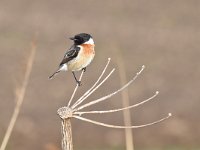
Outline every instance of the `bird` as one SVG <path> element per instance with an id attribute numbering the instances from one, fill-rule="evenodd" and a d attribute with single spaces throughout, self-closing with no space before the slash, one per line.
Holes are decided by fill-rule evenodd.
<path id="1" fill-rule="evenodd" d="M 68 49 L 59 65 L 58 69 L 50 76 L 49 75 L 49 79 L 53 79 L 55 75 L 62 71 L 72 71 L 72 73 L 76 82 L 79 86 L 81 85 L 81 81 L 78 81 L 75 74 L 76 71 L 80 71 L 81 70 L 86 71 L 86 67 L 91 63 L 94 58 L 95 54 L 94 46 L 95 48 L 95 46 L 93 38 L 90 34 L 84 33 L 79 33 L 74 36 L 69 38 L 71 40 L 75 43 Z"/>

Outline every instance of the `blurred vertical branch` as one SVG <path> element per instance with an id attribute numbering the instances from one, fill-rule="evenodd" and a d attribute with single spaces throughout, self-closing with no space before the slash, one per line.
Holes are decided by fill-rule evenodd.
<path id="1" fill-rule="evenodd" d="M 22 103 L 23 103 L 24 98 L 28 83 L 30 78 L 30 74 L 32 69 L 33 63 L 35 57 L 36 47 L 36 43 L 34 39 L 31 43 L 30 50 L 30 55 L 28 59 L 26 68 L 25 73 L 24 79 L 21 87 L 17 88 L 16 91 L 16 104 L 9 124 L 4 137 L 1 145 L 0 150 L 5 150 L 6 147 L 12 132 L 20 111 Z"/>
<path id="2" fill-rule="evenodd" d="M 120 84 L 123 85 L 127 82 L 126 75 L 125 67 L 124 65 L 124 61 L 120 52 L 120 50 L 117 50 L 117 63 L 119 70 Z M 125 128 L 126 145 L 126 150 L 134 150 L 134 145 L 133 140 L 132 129 L 130 128 Z M 124 89 L 126 90 L 123 90 L 121 94 L 122 94 L 122 105 L 123 107 L 127 107 L 130 106 L 130 102 L 129 98 L 128 89 Z M 131 116 L 130 109 L 125 109 L 124 111 L 123 109 L 124 122 L 125 126 L 131 126 L 132 122 L 131 124 Z"/>

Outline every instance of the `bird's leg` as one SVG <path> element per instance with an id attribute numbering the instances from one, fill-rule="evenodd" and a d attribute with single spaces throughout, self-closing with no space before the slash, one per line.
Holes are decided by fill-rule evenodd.
<path id="1" fill-rule="evenodd" d="M 86 71 L 86 67 L 82 68 L 83 71 L 85 72 Z"/>
<path id="2" fill-rule="evenodd" d="M 74 78 L 76 82 L 79 86 L 81 85 L 81 81 L 78 80 L 75 75 L 75 74 L 74 70 L 72 73 L 73 73 Z"/>

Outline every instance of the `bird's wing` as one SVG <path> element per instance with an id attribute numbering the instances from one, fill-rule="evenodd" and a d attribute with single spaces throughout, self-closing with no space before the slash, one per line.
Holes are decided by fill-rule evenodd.
<path id="1" fill-rule="evenodd" d="M 63 59 L 60 64 L 60 66 L 68 62 L 73 59 L 77 56 L 80 49 L 80 47 L 74 46 L 72 46 L 66 53 Z"/>

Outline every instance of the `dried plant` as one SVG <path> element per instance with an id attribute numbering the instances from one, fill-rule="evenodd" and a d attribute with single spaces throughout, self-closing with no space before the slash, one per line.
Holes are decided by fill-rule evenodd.
<path id="1" fill-rule="evenodd" d="M 26 68 L 25 73 L 24 79 L 21 87 L 17 88 L 16 91 L 16 104 L 9 124 L 4 137 L 1 145 L 0 150 L 5 150 L 6 147 L 12 132 L 20 111 L 22 103 L 23 103 L 24 98 L 27 87 L 29 81 L 30 75 L 32 68 L 33 62 L 35 57 L 36 47 L 35 41 L 33 40 L 31 44 L 31 50 L 30 55 L 28 59 Z"/>
<path id="2" fill-rule="evenodd" d="M 75 118 L 80 120 L 98 125 L 106 127 L 115 128 L 137 128 L 149 126 L 163 121 L 171 116 L 171 112 L 165 117 L 153 122 L 141 125 L 135 126 L 121 126 L 109 124 L 104 123 L 82 117 L 82 115 L 87 114 L 97 114 L 110 113 L 117 112 L 133 108 L 141 105 L 151 100 L 157 96 L 159 92 L 157 90 L 154 95 L 147 99 L 140 102 L 136 104 L 121 108 L 109 110 L 95 111 L 80 111 L 83 109 L 96 104 L 100 102 L 104 101 L 110 98 L 123 90 L 136 80 L 136 79 L 141 73 L 144 70 L 145 66 L 142 66 L 142 67 L 139 72 L 137 72 L 135 76 L 127 83 L 119 89 L 113 92 L 112 93 L 97 99 L 82 105 L 81 104 L 105 82 L 111 75 L 114 71 L 116 69 L 112 69 L 108 75 L 104 78 L 102 77 L 105 73 L 110 62 L 110 58 L 109 58 L 107 63 L 101 74 L 97 80 L 91 88 L 87 91 L 72 105 L 71 104 L 75 94 L 79 86 L 77 84 L 73 93 L 68 103 L 68 105 L 63 107 L 59 108 L 57 112 L 60 117 L 62 121 L 61 131 L 62 135 L 62 149 L 65 150 L 73 150 L 72 134 L 71 119 L 71 118 Z M 84 72 L 84 71 L 82 71 L 79 80 L 80 82 L 83 76 Z"/>
<path id="3" fill-rule="evenodd" d="M 123 55 L 119 54 L 120 52 L 118 51 L 118 55 L 117 59 L 118 57 L 117 63 L 119 71 L 119 75 L 121 87 L 122 86 L 127 82 L 126 76 L 126 73 L 124 63 L 124 59 L 123 61 L 122 56 Z M 134 144 L 132 130 L 131 128 L 126 128 L 125 131 L 125 138 L 126 146 L 126 150 L 134 150 Z M 121 97 L 122 105 L 124 107 L 128 107 L 130 104 L 130 100 L 128 92 L 128 89 L 126 89 L 121 92 L 122 99 Z M 131 114 L 130 109 L 126 109 L 122 111 L 124 112 L 123 113 L 124 125 L 127 126 L 131 126 L 132 123 L 130 122 L 132 121 L 131 118 Z"/>

